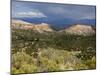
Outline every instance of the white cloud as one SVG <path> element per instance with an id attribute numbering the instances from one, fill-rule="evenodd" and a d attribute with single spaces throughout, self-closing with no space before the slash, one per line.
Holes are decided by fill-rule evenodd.
<path id="1" fill-rule="evenodd" d="M 37 18 L 48 17 L 46 15 L 39 11 L 23 11 L 19 12 L 16 12 L 14 17 L 19 18 L 28 17 L 32 17 Z"/>

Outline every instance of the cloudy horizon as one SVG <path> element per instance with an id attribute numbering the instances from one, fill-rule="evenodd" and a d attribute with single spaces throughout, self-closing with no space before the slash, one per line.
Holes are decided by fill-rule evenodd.
<path id="1" fill-rule="evenodd" d="M 35 23 L 49 23 L 49 24 L 61 26 L 61 25 L 65 26 L 63 25 L 69 25 L 77 23 L 87 24 L 92 25 L 96 25 L 96 6 L 90 5 L 85 5 L 69 4 L 65 4 L 49 3 L 33 2 L 17 1 L 12 1 L 12 18 L 17 18 L 28 22 Z"/>

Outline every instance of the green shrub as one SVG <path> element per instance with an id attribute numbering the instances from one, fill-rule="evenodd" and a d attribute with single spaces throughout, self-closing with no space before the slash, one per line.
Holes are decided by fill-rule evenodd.
<path id="1" fill-rule="evenodd" d="M 32 30 L 26 30 L 16 29 L 14 30 L 13 28 L 12 35 L 12 74 L 26 73 L 39 72 L 57 71 L 66 70 L 72 70 L 89 69 L 95 69 L 96 65 L 96 57 L 95 59 L 96 53 L 96 39 L 95 35 L 88 36 L 76 35 L 72 35 L 63 33 L 59 33 L 55 32 L 51 33 L 46 32 L 42 34 Z M 36 58 L 33 57 L 34 53 L 37 48 L 40 48 L 41 56 Z M 38 39 L 38 41 L 35 40 Z"/>

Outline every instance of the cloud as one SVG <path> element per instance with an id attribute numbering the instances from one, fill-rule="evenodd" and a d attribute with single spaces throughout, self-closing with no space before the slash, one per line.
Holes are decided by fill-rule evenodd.
<path id="1" fill-rule="evenodd" d="M 15 13 L 15 16 L 14 17 L 21 18 L 25 17 L 23 18 L 29 17 L 38 18 L 47 17 L 47 16 L 43 14 L 44 13 L 37 11 L 39 12 L 34 11 L 36 12 L 32 11 L 29 11 L 23 12 L 24 11 Z"/>
<path id="2" fill-rule="evenodd" d="M 18 18 L 23 17 L 29 17 L 38 18 L 45 17 L 49 18 L 49 17 L 53 19 L 61 19 L 65 18 L 80 19 L 94 19 L 96 15 L 95 10 L 96 12 L 95 7 L 95 6 L 80 5 L 76 5 L 68 4 L 64 5 L 66 4 L 62 5 L 64 4 L 56 4 L 42 3 L 29 2 L 25 2 L 15 1 L 16 2 L 12 2 L 12 7 L 13 5 L 12 10 L 12 17 L 16 18 L 17 16 L 17 18 L 20 17 Z"/>
<path id="3" fill-rule="evenodd" d="M 60 17 L 62 17 L 65 18 L 63 17 L 67 18 L 80 19 L 94 19 L 95 17 L 95 7 L 93 6 L 88 6 L 74 5 L 60 5 L 58 6 L 49 6 L 48 8 L 48 12 L 59 16 Z"/>

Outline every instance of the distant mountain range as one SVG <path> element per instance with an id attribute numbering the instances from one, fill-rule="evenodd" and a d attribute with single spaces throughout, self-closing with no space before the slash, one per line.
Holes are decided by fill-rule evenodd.
<path id="1" fill-rule="evenodd" d="M 41 23 L 45 23 L 50 24 L 50 25 L 53 29 L 58 30 L 63 29 L 71 25 L 76 24 L 82 24 L 95 26 L 96 24 L 96 19 L 81 19 L 79 20 L 68 18 L 54 19 L 56 18 L 47 17 L 49 18 L 14 18 L 16 19 L 25 21 L 31 23 L 40 24 Z"/>
<path id="2" fill-rule="evenodd" d="M 58 31 L 55 30 L 51 27 L 52 26 L 46 23 L 34 24 L 36 23 L 32 24 L 34 23 L 30 23 L 20 20 L 12 20 L 12 26 L 11 24 L 12 29 L 31 29 L 40 33 L 47 32 L 52 32 L 56 31 L 57 32 L 69 34 L 82 35 L 86 35 L 95 34 L 96 31 L 96 27 L 94 26 L 82 24 L 75 24 L 65 28 Z"/>

